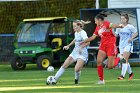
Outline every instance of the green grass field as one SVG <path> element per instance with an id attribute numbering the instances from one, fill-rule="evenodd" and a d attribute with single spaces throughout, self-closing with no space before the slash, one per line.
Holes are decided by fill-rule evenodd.
<path id="1" fill-rule="evenodd" d="M 50 75 L 54 75 L 58 69 L 54 69 L 56 70 L 53 72 L 48 72 L 44 70 L 42 71 L 37 70 L 36 66 L 34 65 L 27 65 L 27 69 L 22 71 L 12 71 L 10 65 L 0 65 L 0 93 L 139 93 L 140 91 L 140 68 L 138 67 L 134 67 L 132 68 L 134 72 L 134 79 L 130 81 L 128 79 L 128 75 L 127 73 L 125 79 L 120 81 L 116 79 L 120 74 L 121 69 L 113 69 L 111 70 L 105 69 L 105 80 L 106 84 L 104 85 L 97 85 L 96 83 L 98 80 L 96 69 L 97 68 L 91 68 L 85 67 L 82 71 L 80 82 L 80 84 L 79 85 L 75 85 L 74 82 L 74 68 L 72 67 L 67 69 L 63 76 L 60 79 L 57 84 L 58 85 L 49 86 L 45 84 L 46 78 Z"/>

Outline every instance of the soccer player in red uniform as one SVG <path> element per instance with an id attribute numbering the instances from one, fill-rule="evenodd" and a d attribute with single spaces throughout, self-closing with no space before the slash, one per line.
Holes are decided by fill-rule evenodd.
<path id="1" fill-rule="evenodd" d="M 107 58 L 105 57 L 108 57 L 108 68 L 110 69 L 114 68 L 114 64 L 117 52 L 116 42 L 116 38 L 112 31 L 112 28 L 120 28 L 121 26 L 122 25 L 113 24 L 106 20 L 104 20 L 105 15 L 101 14 L 99 14 L 95 16 L 95 24 L 97 25 L 95 30 L 92 36 L 87 39 L 80 44 L 84 43 L 89 42 L 93 40 L 98 36 L 102 37 L 101 38 L 101 40 L 98 53 L 97 58 L 97 69 L 98 75 L 100 80 L 96 83 L 99 84 L 105 84 L 103 71 L 103 67 L 102 65 L 103 61 Z M 117 61 L 119 60 L 117 59 L 116 59 Z"/>

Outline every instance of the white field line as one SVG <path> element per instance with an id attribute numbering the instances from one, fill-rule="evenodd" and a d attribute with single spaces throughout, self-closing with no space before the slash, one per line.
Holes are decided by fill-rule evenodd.
<path id="1" fill-rule="evenodd" d="M 29 90 L 42 89 L 48 89 L 61 88 L 77 88 L 88 87 L 92 87 L 90 86 L 35 86 L 31 87 L 2 87 L 1 86 L 0 91 L 9 91 L 22 90 Z"/>

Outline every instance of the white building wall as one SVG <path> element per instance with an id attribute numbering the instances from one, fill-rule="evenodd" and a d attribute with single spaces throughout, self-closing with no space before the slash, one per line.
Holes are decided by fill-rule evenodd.
<path id="1" fill-rule="evenodd" d="M 133 7 L 137 8 L 135 7 L 140 7 L 140 0 L 108 0 L 108 8 L 135 8 Z"/>

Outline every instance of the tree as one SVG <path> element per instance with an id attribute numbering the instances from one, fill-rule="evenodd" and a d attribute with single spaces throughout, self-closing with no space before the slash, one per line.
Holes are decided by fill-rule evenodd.
<path id="1" fill-rule="evenodd" d="M 42 0 L 40 1 L 34 1 L 16 2 L 0 2 L 0 25 L 1 25 L 0 29 L 0 33 L 15 33 L 16 28 L 17 26 L 23 19 L 28 18 L 46 17 L 59 16 L 65 16 L 73 18 L 80 18 L 79 9 L 84 8 L 95 8 L 95 0 Z M 100 0 L 100 6 L 104 8 L 105 7 L 107 6 L 107 0 Z"/>

